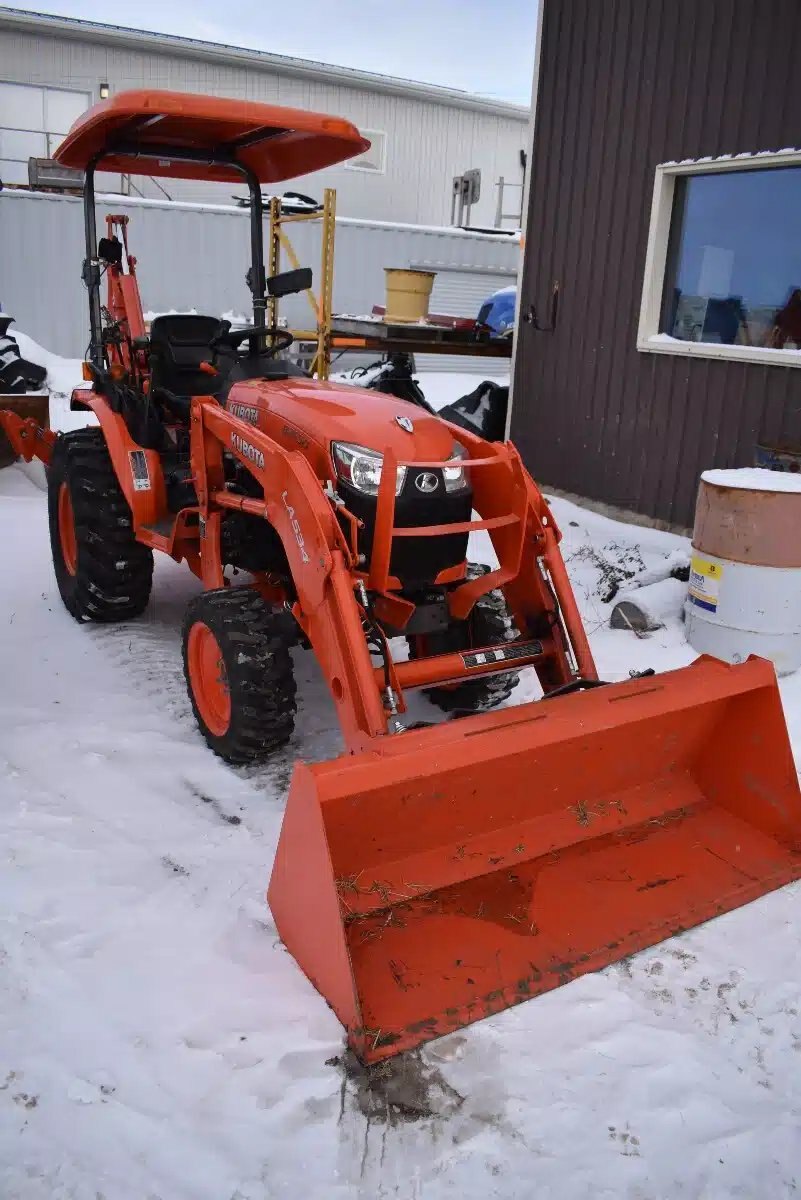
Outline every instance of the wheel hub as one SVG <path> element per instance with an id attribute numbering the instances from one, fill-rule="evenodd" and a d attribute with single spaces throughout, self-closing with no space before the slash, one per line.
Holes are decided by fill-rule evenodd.
<path id="1" fill-rule="evenodd" d="M 63 482 L 60 487 L 58 497 L 58 525 L 60 545 L 65 567 L 70 576 L 75 576 L 77 567 L 77 542 L 72 501 L 67 483 Z"/>
<path id="2" fill-rule="evenodd" d="M 197 707 L 204 722 L 212 734 L 219 737 L 225 734 L 230 724 L 231 714 L 231 700 L 226 668 L 220 647 L 211 629 L 199 620 L 191 628 L 188 641 L 188 661 L 190 681 Z"/>

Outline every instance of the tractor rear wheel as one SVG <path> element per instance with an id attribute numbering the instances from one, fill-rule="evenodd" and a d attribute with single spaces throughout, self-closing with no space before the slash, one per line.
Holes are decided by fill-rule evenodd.
<path id="1" fill-rule="evenodd" d="M 245 586 L 208 591 L 198 596 L 189 604 L 183 624 L 184 673 L 195 717 L 209 748 L 231 764 L 243 764 L 263 759 L 288 741 L 294 728 L 296 690 L 290 651 L 292 640 L 284 615 L 274 613 L 257 592 Z"/>
<path id="2" fill-rule="evenodd" d="M 501 590 L 495 589 L 479 598 L 466 621 L 455 621 L 444 631 L 427 635 L 417 635 L 408 639 L 411 658 L 450 653 L 476 647 L 502 645 L 518 636 Z M 519 682 L 519 674 L 515 672 L 504 672 L 453 685 L 435 686 L 423 690 L 430 701 L 443 711 L 455 716 L 483 712 L 493 708 L 505 701 Z M 491 570 L 487 565 L 468 563 L 466 577 L 472 579 L 486 574 Z"/>
<path id="3" fill-rule="evenodd" d="M 147 605 L 151 589 L 153 566 L 152 550 L 135 541 L 131 511 L 117 479 L 101 429 L 89 428 L 63 434 L 57 439 L 48 471 L 48 500 L 51 549 L 57 584 L 63 603 L 77 621 L 111 622 L 131 619 L 141 614 Z"/>

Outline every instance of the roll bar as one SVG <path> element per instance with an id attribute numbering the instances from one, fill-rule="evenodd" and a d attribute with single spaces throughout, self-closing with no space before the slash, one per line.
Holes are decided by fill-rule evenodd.
<path id="1" fill-rule="evenodd" d="M 86 165 L 83 193 L 84 206 L 85 256 L 82 274 L 89 296 L 90 339 L 88 359 L 99 369 L 103 368 L 102 319 L 100 290 L 100 264 L 97 254 L 96 202 L 94 179 L 96 170 L 104 158 L 122 154 L 144 159 L 156 158 L 212 165 L 216 164 L 225 165 L 239 172 L 246 182 L 250 193 L 251 263 L 246 278 L 252 297 L 254 325 L 266 328 L 266 276 L 264 264 L 263 204 L 259 180 L 255 173 L 232 155 L 199 155 L 195 152 L 172 146 L 149 145 L 145 147 L 122 143 L 94 156 Z"/>

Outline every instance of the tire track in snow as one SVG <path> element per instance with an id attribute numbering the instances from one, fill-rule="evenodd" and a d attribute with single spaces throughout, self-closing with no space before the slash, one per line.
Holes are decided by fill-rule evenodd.
<path id="1" fill-rule="evenodd" d="M 216 764 L 223 765 L 206 746 L 194 720 L 183 673 L 181 627 L 186 606 L 201 587 L 187 569 L 157 556 L 153 593 L 149 606 L 142 618 L 118 625 L 86 625 L 85 630 L 105 659 L 128 678 L 138 703 L 164 714 L 164 730 L 187 744 L 195 743 Z M 298 710 L 292 740 L 263 763 L 226 768 L 235 777 L 250 784 L 254 792 L 283 807 L 295 763 L 299 760 L 315 762 L 342 754 L 343 746 L 333 705 L 312 653 L 298 648 L 293 653 L 298 689 Z M 196 796 L 209 804 L 223 820 L 231 820 L 226 808 L 220 811 L 221 798 L 210 793 L 201 775 L 194 774 L 183 781 Z"/>

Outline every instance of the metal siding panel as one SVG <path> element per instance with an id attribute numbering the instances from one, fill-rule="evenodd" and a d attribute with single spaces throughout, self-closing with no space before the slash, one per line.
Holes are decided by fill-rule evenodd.
<path id="1" fill-rule="evenodd" d="M 651 436 L 651 426 L 659 418 L 653 400 L 654 376 L 652 371 L 646 378 L 639 380 L 633 415 L 630 419 L 629 451 L 632 455 L 632 478 L 628 489 L 636 496 L 654 494 L 656 481 L 643 456 L 637 454 L 637 448 Z M 658 0 L 648 0 L 643 48 L 641 78 L 643 85 L 641 99 L 637 107 L 635 143 L 640 144 L 648 129 L 653 115 L 653 88 L 660 70 L 662 43 L 662 7 Z M 647 236 L 647 211 L 638 211 L 636 198 L 631 216 L 632 232 L 637 229 L 638 253 L 632 257 L 632 274 L 628 279 L 628 293 L 633 301 L 630 319 L 635 327 L 637 319 L 637 289 L 641 284 L 642 272 L 638 265 L 643 255 Z M 647 190 L 652 168 L 649 161 L 644 157 L 637 161 L 632 161 L 630 169 L 635 186 L 634 197 Z M 627 346 L 627 356 L 634 354 L 632 346 Z"/>
<path id="2" fill-rule="evenodd" d="M 531 304 L 544 316 L 553 278 L 563 284 L 557 333 L 537 333 L 524 324 L 518 341 L 512 433 L 530 466 L 549 484 L 681 524 L 691 524 L 698 474 L 704 467 L 748 464 L 758 438 L 801 440 L 801 370 L 637 353 L 636 332 L 654 168 L 661 161 L 751 150 L 775 150 L 797 142 L 801 87 L 796 65 L 801 55 L 801 7 L 796 0 L 774 0 L 769 19 L 756 0 L 711 0 L 700 7 L 695 0 L 544 0 L 541 64 L 532 158 L 528 232 L 520 310 Z"/>
<path id="3" fill-rule="evenodd" d="M 491 274 L 449 271 L 438 272 L 433 286 L 429 311 L 460 317 L 475 317 L 483 301 L 492 293 L 514 282 L 515 277 L 514 272 Z"/>
<path id="4" fill-rule="evenodd" d="M 185 205 L 135 201 L 115 197 L 98 200 L 98 226 L 107 211 L 129 212 L 131 248 L 138 258 L 141 289 L 146 311 L 193 308 L 216 316 L 228 311 L 247 314 L 249 306 L 244 274 L 248 259 L 248 218 L 244 209 L 197 209 Z M 87 322 L 85 293 L 79 277 L 83 248 L 82 204 L 79 199 L 8 190 L 0 194 L 0 260 L 2 264 L 1 299 L 17 319 L 18 326 L 55 353 L 78 357 L 85 350 Z M 491 290 L 499 278 L 506 282 L 514 279 L 520 252 L 515 240 L 501 236 L 476 236 L 454 231 L 364 223 L 344 220 L 337 222 L 334 310 L 356 315 L 371 311 L 372 304 L 384 301 L 384 266 L 430 265 L 431 269 L 467 268 Z M 299 257 L 317 273 L 320 253 L 320 228 L 312 222 L 295 225 L 290 232 Z M 286 298 L 281 311 L 294 325 L 308 326 L 311 316 L 304 296 Z M 30 246 L 38 247 L 44 267 L 32 272 L 30 266 Z"/>
<path id="5" fill-rule="evenodd" d="M 631 478 L 640 395 L 640 385 L 635 373 L 636 304 L 634 296 L 637 255 L 631 253 L 632 244 L 645 246 L 644 232 L 639 228 L 642 214 L 633 177 L 639 165 L 636 151 L 645 47 L 648 33 L 647 7 L 640 4 L 627 21 L 626 35 L 618 44 L 621 52 L 613 57 L 613 67 L 618 78 L 623 102 L 619 123 L 617 171 L 628 182 L 625 191 L 612 199 L 610 232 L 605 276 L 603 309 L 607 316 L 603 333 L 603 345 L 609 345 L 607 406 L 604 438 L 601 444 L 600 466 L 606 468 L 606 483 L 619 506 L 629 508 L 635 503 Z M 625 102 L 626 89 L 630 83 L 634 101 Z"/>
<path id="6" fill-rule="evenodd" d="M 499 273 L 459 271 L 438 271 L 433 287 L 429 311 L 456 316 L 475 317 L 483 301 L 493 292 L 514 282 L 516 277 L 514 271 Z M 468 356 L 438 355 L 416 355 L 416 368 L 421 371 L 457 371 L 482 377 L 508 374 L 510 365 L 507 361 Z"/>
<path id="7" fill-rule="evenodd" d="M 548 310 L 543 306 L 555 277 L 553 264 L 556 244 L 557 214 L 563 211 L 563 188 L 571 167 L 562 161 L 565 151 L 561 117 L 567 96 L 572 59 L 572 41 L 571 4 L 547 4 L 544 13 L 542 68 L 539 90 L 540 97 L 531 164 L 530 208 L 524 274 L 528 284 L 520 299 L 520 313 L 531 304 L 539 315 Z M 554 355 L 539 355 L 538 340 L 542 340 L 529 324 L 522 324 L 518 356 L 523 365 L 521 384 L 526 387 L 532 410 L 532 444 L 523 443 L 530 463 L 547 478 L 555 479 L 562 472 L 557 466 L 563 434 L 562 427 L 563 413 Z M 523 389 L 515 387 L 516 395 Z"/>
<path id="8" fill-rule="evenodd" d="M 586 214 L 590 214 L 597 196 L 597 159 L 599 148 L 592 139 L 596 131 L 595 119 L 579 121 L 577 114 L 593 112 L 588 106 L 597 90 L 597 76 L 603 61 L 592 53 L 592 47 L 597 38 L 596 26 L 602 16 L 597 6 L 590 6 L 585 20 L 575 21 L 581 54 L 577 81 L 565 119 L 575 126 L 575 138 L 571 146 L 572 167 L 568 192 L 561 199 L 568 207 Z M 562 326 L 564 353 L 569 352 L 565 342 L 570 338 L 570 329 L 583 329 L 590 338 L 590 305 L 597 310 L 587 287 L 579 284 L 582 259 L 595 232 L 592 219 L 583 219 L 575 224 L 570 237 L 565 239 L 564 262 L 554 268 L 560 283 L 560 307 L 564 296 L 568 315 L 566 325 Z M 584 361 L 592 361 L 591 345 L 587 345 L 586 360 L 570 355 L 572 367 L 565 376 L 565 388 L 570 392 L 579 392 L 583 386 L 581 369 Z M 586 412 L 577 436 L 586 454 L 590 448 L 589 423 Z M 566 436 L 561 442 L 564 447 L 567 443 Z"/>
<path id="9" fill-rule="evenodd" d="M 533 129 L 533 144 L 529 157 L 530 189 L 523 276 L 527 287 L 520 294 L 519 309 L 521 313 L 532 303 L 536 303 L 548 277 L 547 257 L 553 245 L 546 226 L 546 218 L 551 215 L 557 201 L 554 192 L 557 172 L 553 169 L 552 145 L 558 151 L 562 144 L 555 136 L 559 106 L 557 62 L 561 60 L 558 51 L 558 38 L 564 10 L 558 5 L 546 5 L 543 12 L 542 24 L 540 70 L 536 90 L 536 117 Z M 543 428 L 550 428 L 551 397 L 546 386 L 544 369 L 530 357 L 536 352 L 533 337 L 527 337 L 527 327 L 520 322 L 515 368 L 516 376 L 514 414 L 521 446 L 527 453 L 529 463 L 538 469 L 540 460 L 545 463 L 545 452 L 540 450 L 543 439 L 535 435 Z"/>
<path id="10" fill-rule="evenodd" d="M 600 125 L 602 162 L 601 183 L 596 211 L 592 220 L 592 238 L 597 239 L 597 228 L 607 229 L 602 248 L 596 245 L 588 257 L 595 258 L 596 270 L 590 275 L 589 296 L 596 318 L 588 327 L 589 342 L 599 350 L 613 339 L 612 323 L 615 318 L 616 287 L 620 265 L 620 240 L 628 234 L 621 212 L 626 206 L 626 194 L 616 195 L 614 181 L 619 172 L 624 179 L 628 168 L 625 140 L 627 109 L 636 107 L 637 94 L 631 95 L 631 106 L 627 106 L 628 88 L 632 82 L 620 68 L 621 61 L 627 61 L 628 39 L 631 35 L 632 15 L 622 3 L 617 5 L 612 18 L 615 36 L 609 40 L 608 57 L 604 62 L 608 76 L 601 91 L 606 112 Z M 607 476 L 607 485 L 614 494 L 620 494 L 618 483 L 618 456 L 620 379 L 613 376 L 614 361 L 597 352 L 594 359 L 600 376 L 592 380 L 591 387 L 603 404 L 603 419 L 596 427 L 603 437 L 588 439 L 588 443 L 595 446 L 591 457 L 593 475 Z M 559 318 L 562 353 L 569 354 L 570 323 L 564 322 L 560 311 Z M 560 468 L 567 466 L 574 453 L 572 437 L 560 459 Z M 564 420 L 573 424 L 568 392 L 560 398 L 565 410 Z M 589 283 L 585 276 L 574 281 L 577 294 L 582 294 Z M 553 370 L 560 370 L 555 361 Z M 591 95 L 586 103 L 593 104 Z"/>

